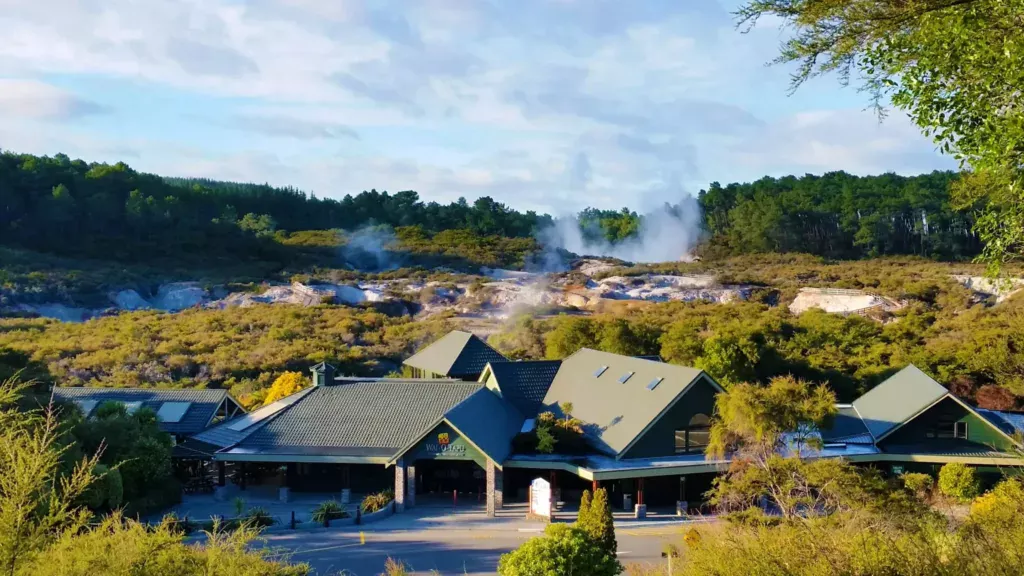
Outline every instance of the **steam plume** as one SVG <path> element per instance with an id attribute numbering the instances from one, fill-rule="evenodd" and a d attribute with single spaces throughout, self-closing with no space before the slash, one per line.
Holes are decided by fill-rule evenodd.
<path id="1" fill-rule="evenodd" d="M 687 194 L 679 204 L 673 205 L 666 203 L 661 207 L 642 216 L 638 233 L 633 237 L 614 243 L 599 238 L 595 240 L 596 234 L 585 235 L 577 217 L 558 218 L 553 225 L 541 231 L 538 239 L 546 247 L 545 268 L 553 270 L 552 262 L 562 260 L 557 255 L 557 251 L 567 251 L 580 255 L 612 257 L 635 263 L 651 263 L 684 260 L 690 260 L 702 233 L 702 219 L 699 205 L 693 196 Z"/>
<path id="2" fill-rule="evenodd" d="M 399 259 L 395 253 L 386 248 L 397 240 L 389 226 L 365 226 L 348 235 L 346 244 L 341 248 L 343 257 L 348 264 L 358 270 L 373 272 L 388 270 L 398 268 L 400 264 Z"/>

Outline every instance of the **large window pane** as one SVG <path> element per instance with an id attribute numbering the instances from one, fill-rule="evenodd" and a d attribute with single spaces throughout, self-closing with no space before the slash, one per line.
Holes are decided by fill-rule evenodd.
<path id="1" fill-rule="evenodd" d="M 709 429 L 705 428 L 700 429 L 693 429 L 689 430 L 688 452 L 701 452 L 707 447 L 709 440 Z"/>
<path id="2" fill-rule="evenodd" d="M 684 453 L 687 451 L 686 436 L 686 430 L 675 430 L 675 453 Z"/>

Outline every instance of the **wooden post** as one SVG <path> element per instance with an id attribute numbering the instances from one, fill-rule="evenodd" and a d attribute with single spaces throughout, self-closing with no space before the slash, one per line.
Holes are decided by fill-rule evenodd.
<path id="1" fill-rule="evenodd" d="M 643 505 L 644 503 L 644 478 L 640 477 L 642 478 L 638 478 L 638 489 L 637 500 L 636 504 Z"/>
<path id="2" fill-rule="evenodd" d="M 219 461 L 216 463 L 217 467 L 218 481 L 218 486 L 224 487 L 226 483 L 226 463 L 223 461 Z"/>

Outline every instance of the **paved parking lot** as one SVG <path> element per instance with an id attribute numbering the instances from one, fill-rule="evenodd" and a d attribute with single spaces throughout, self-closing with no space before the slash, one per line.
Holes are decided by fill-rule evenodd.
<path id="1" fill-rule="evenodd" d="M 386 559 L 390 557 L 402 560 L 417 574 L 428 574 L 434 571 L 444 575 L 493 575 L 500 556 L 542 532 L 543 524 L 526 520 L 520 515 L 506 512 L 501 518 L 487 518 L 479 509 L 454 512 L 450 509 L 421 507 L 367 526 L 314 531 L 282 532 L 266 535 L 264 545 L 273 548 L 275 552 L 296 561 L 309 563 L 319 576 L 342 574 L 349 576 L 373 576 L 381 573 Z M 617 522 L 617 535 L 621 562 L 662 562 L 661 553 L 665 542 L 679 543 L 684 525 L 675 522 L 649 523 L 634 526 L 624 522 Z"/>

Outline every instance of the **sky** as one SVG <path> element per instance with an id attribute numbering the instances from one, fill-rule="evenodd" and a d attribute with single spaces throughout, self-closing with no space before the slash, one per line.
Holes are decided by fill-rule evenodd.
<path id="1" fill-rule="evenodd" d="M 586 207 L 643 209 L 695 193 L 712 182 L 750 181 L 762 177 L 844 170 L 853 174 L 916 173 L 956 167 L 898 111 L 879 123 L 864 95 L 832 78 L 816 79 L 789 95 L 789 67 L 768 65 L 786 34 L 777 21 L 763 21 L 745 34 L 736 29 L 736 0 L 89 0 L 0 0 L 0 149 L 44 155 L 63 153 L 90 161 L 126 163 L 145 172 L 293 186 L 329 198 L 368 190 L 417 190 L 423 199 L 444 202 L 488 196 L 514 207 L 560 214 Z"/>

